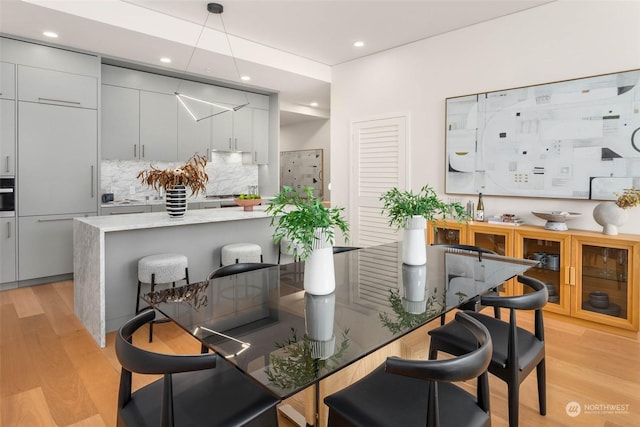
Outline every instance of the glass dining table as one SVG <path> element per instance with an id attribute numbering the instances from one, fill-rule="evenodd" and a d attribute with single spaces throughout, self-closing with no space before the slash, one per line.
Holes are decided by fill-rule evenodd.
<path id="1" fill-rule="evenodd" d="M 303 285 L 304 262 L 285 264 L 148 293 L 142 297 L 149 304 L 201 342 L 203 346 L 219 354 L 280 398 L 285 399 L 319 382 L 466 302 L 536 265 L 536 261 L 462 251 L 442 246 L 427 246 L 427 264 L 419 266 L 402 265 L 402 243 L 393 243 L 334 254 L 336 290 L 329 295 L 312 295 L 305 293 Z M 316 409 L 319 397 L 316 388 Z"/>

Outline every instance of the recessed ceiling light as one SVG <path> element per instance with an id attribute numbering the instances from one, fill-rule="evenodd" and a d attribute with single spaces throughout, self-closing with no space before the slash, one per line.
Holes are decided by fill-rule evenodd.
<path id="1" fill-rule="evenodd" d="M 314 102 L 316 101 L 310 103 L 311 108 L 312 107 L 318 107 L 319 103 L 318 105 L 318 102 Z"/>
<path id="2" fill-rule="evenodd" d="M 43 34 L 44 36 L 52 38 L 57 38 L 58 36 L 58 34 L 54 32 L 50 31 L 44 31 Z"/>
<path id="3" fill-rule="evenodd" d="M 166 63 L 170 63 L 172 62 L 171 58 L 166 57 L 162 57 L 160 60 L 161 62 Z"/>
<path id="4" fill-rule="evenodd" d="M 246 81 L 250 81 L 251 79 L 251 77 L 247 75 L 243 75 L 242 77 L 241 75 L 241 80 Z"/>
<path id="5" fill-rule="evenodd" d="M 356 47 L 362 47 L 364 46 L 364 42 L 360 41 L 357 41 L 352 44 Z"/>

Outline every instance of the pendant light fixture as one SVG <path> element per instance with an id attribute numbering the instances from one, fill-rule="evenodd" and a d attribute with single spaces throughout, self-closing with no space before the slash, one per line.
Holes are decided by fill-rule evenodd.
<path id="1" fill-rule="evenodd" d="M 227 106 L 190 96 L 180 93 L 180 88 L 182 83 L 182 79 L 175 93 L 176 98 L 179 102 L 196 122 L 221 114 L 231 111 L 236 111 L 250 104 L 248 98 L 245 92 L 245 97 L 246 103 L 232 107 Z M 185 68 L 184 74 L 186 75 L 194 55 L 207 24 L 210 14 L 215 14 L 219 15 L 228 46 L 237 76 L 241 79 L 241 77 L 235 56 L 232 49 L 230 41 L 222 15 L 224 9 L 222 4 L 217 3 L 207 3 L 207 10 L 209 13 L 206 18 L 195 44 L 190 57 Z M 187 104 L 184 100 L 188 100 L 212 106 L 221 109 L 221 111 L 201 117 L 197 117 L 193 110 Z"/>

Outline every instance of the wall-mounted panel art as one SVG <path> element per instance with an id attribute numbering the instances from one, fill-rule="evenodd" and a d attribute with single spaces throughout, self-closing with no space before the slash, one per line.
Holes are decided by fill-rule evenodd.
<path id="1" fill-rule="evenodd" d="M 310 150 L 284 151 L 280 153 L 280 167 L 281 171 L 280 178 L 280 182 L 281 186 L 289 186 L 295 189 L 300 196 L 306 197 L 302 190 L 306 187 L 312 187 L 314 196 L 321 198 L 323 197 L 323 149 L 312 149 Z"/>
<path id="2" fill-rule="evenodd" d="M 493 92 L 450 98 L 446 99 L 446 193 L 475 194 L 555 198 L 613 200 L 616 194 L 634 186 L 640 188 L 640 69 L 624 72 Z"/>

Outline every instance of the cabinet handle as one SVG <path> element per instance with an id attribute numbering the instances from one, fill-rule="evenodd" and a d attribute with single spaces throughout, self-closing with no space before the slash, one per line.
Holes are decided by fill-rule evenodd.
<path id="1" fill-rule="evenodd" d="M 238 148 L 237 138 L 234 138 L 234 149 L 237 150 Z"/>
<path id="2" fill-rule="evenodd" d="M 91 165 L 90 168 L 90 194 L 91 198 L 94 198 L 94 165 Z"/>
<path id="3" fill-rule="evenodd" d="M 233 149 L 232 138 L 229 138 L 229 149 Z"/>
<path id="4" fill-rule="evenodd" d="M 64 100 L 48 98 L 38 97 L 39 101 L 50 102 L 63 103 L 77 105 L 81 105 L 81 102 Z"/>
<path id="5" fill-rule="evenodd" d="M 143 143 L 142 148 L 142 158 L 145 158 L 145 146 Z"/>
<path id="6" fill-rule="evenodd" d="M 137 144 L 135 144 L 133 145 L 134 151 L 133 157 L 136 158 L 137 156 Z"/>
<path id="7" fill-rule="evenodd" d="M 63 221 L 72 220 L 75 218 L 71 217 L 66 217 L 62 218 L 54 218 L 42 219 L 38 219 L 38 222 L 48 222 Z"/>
<path id="8" fill-rule="evenodd" d="M 6 156 L 6 172 L 10 172 L 10 156 Z"/>
<path id="9" fill-rule="evenodd" d="M 208 148 L 206 149 L 206 153 L 207 161 L 211 160 L 210 159 L 210 149 Z"/>
<path id="10" fill-rule="evenodd" d="M 257 152 L 254 151 L 254 162 L 257 162 Z"/>
<path id="11" fill-rule="evenodd" d="M 11 223 L 9 222 L 7 222 L 7 237 L 8 239 L 12 237 L 11 234 Z"/>
<path id="12" fill-rule="evenodd" d="M 575 267 L 569 267 L 569 283 L 571 286 L 575 286 L 576 285 L 575 276 Z"/>

